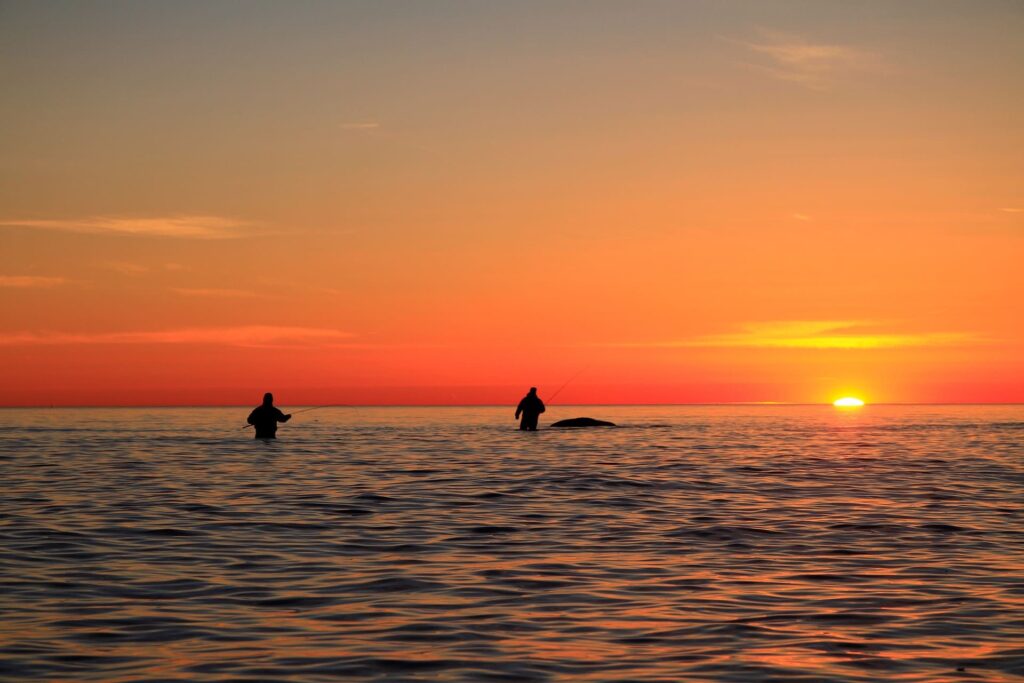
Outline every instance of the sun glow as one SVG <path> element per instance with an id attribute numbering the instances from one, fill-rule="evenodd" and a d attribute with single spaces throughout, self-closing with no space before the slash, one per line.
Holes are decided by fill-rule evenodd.
<path id="1" fill-rule="evenodd" d="M 833 402 L 833 405 L 837 407 L 860 407 L 865 405 L 864 401 L 858 398 L 852 397 L 844 397 L 838 399 Z"/>

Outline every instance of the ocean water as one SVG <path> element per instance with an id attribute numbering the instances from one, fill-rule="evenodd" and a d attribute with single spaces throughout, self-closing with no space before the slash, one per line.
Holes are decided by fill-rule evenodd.
<path id="1" fill-rule="evenodd" d="M 272 443 L 257 442 L 242 428 L 248 409 L 0 410 L 0 679 L 54 681 L 1024 681 L 1024 406 L 887 407 L 842 411 L 825 406 L 555 408 L 543 416 L 547 421 L 581 414 L 614 420 L 620 428 L 519 433 L 509 408 L 327 409 L 297 415 Z"/>

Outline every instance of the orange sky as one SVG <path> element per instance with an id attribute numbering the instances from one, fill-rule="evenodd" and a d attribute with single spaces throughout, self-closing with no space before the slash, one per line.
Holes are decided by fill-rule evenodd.
<path id="1" fill-rule="evenodd" d="M 1024 132 L 1024 10 L 1015 2 L 989 2 L 443 3 L 114 3 L 110 4 L 4 3 L 0 15 L 0 405 L 248 404 L 272 389 L 282 403 L 514 403 L 530 384 L 549 395 L 573 376 L 558 402 L 632 403 L 750 401 L 819 402 L 850 393 L 875 402 L 1024 402 Z"/>

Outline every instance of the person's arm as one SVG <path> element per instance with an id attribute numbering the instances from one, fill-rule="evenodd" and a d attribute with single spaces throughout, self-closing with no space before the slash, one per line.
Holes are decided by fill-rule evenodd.
<path id="1" fill-rule="evenodd" d="M 543 413 L 547 410 L 542 400 L 538 399 L 539 411 L 539 413 Z"/>
<path id="2" fill-rule="evenodd" d="M 277 415 L 276 417 L 278 422 L 287 422 L 291 418 L 291 414 L 285 414 L 277 408 Z"/>
<path id="3" fill-rule="evenodd" d="M 523 401 L 520 401 L 520 402 L 517 407 L 515 414 L 515 418 L 518 419 L 523 409 Z"/>
<path id="4" fill-rule="evenodd" d="M 254 409 L 249 415 L 247 419 L 247 423 L 251 425 L 255 425 L 255 416 L 258 410 Z"/>

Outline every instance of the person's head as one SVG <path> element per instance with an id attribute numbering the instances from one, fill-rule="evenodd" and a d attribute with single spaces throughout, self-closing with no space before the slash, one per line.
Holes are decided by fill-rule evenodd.
<path id="1" fill-rule="evenodd" d="M 264 394 L 263 401 L 263 405 L 273 405 L 273 394 L 269 392 Z"/>
<path id="2" fill-rule="evenodd" d="M 535 387 L 531 387 L 529 390 L 529 394 L 536 394 L 537 390 L 537 388 Z"/>

